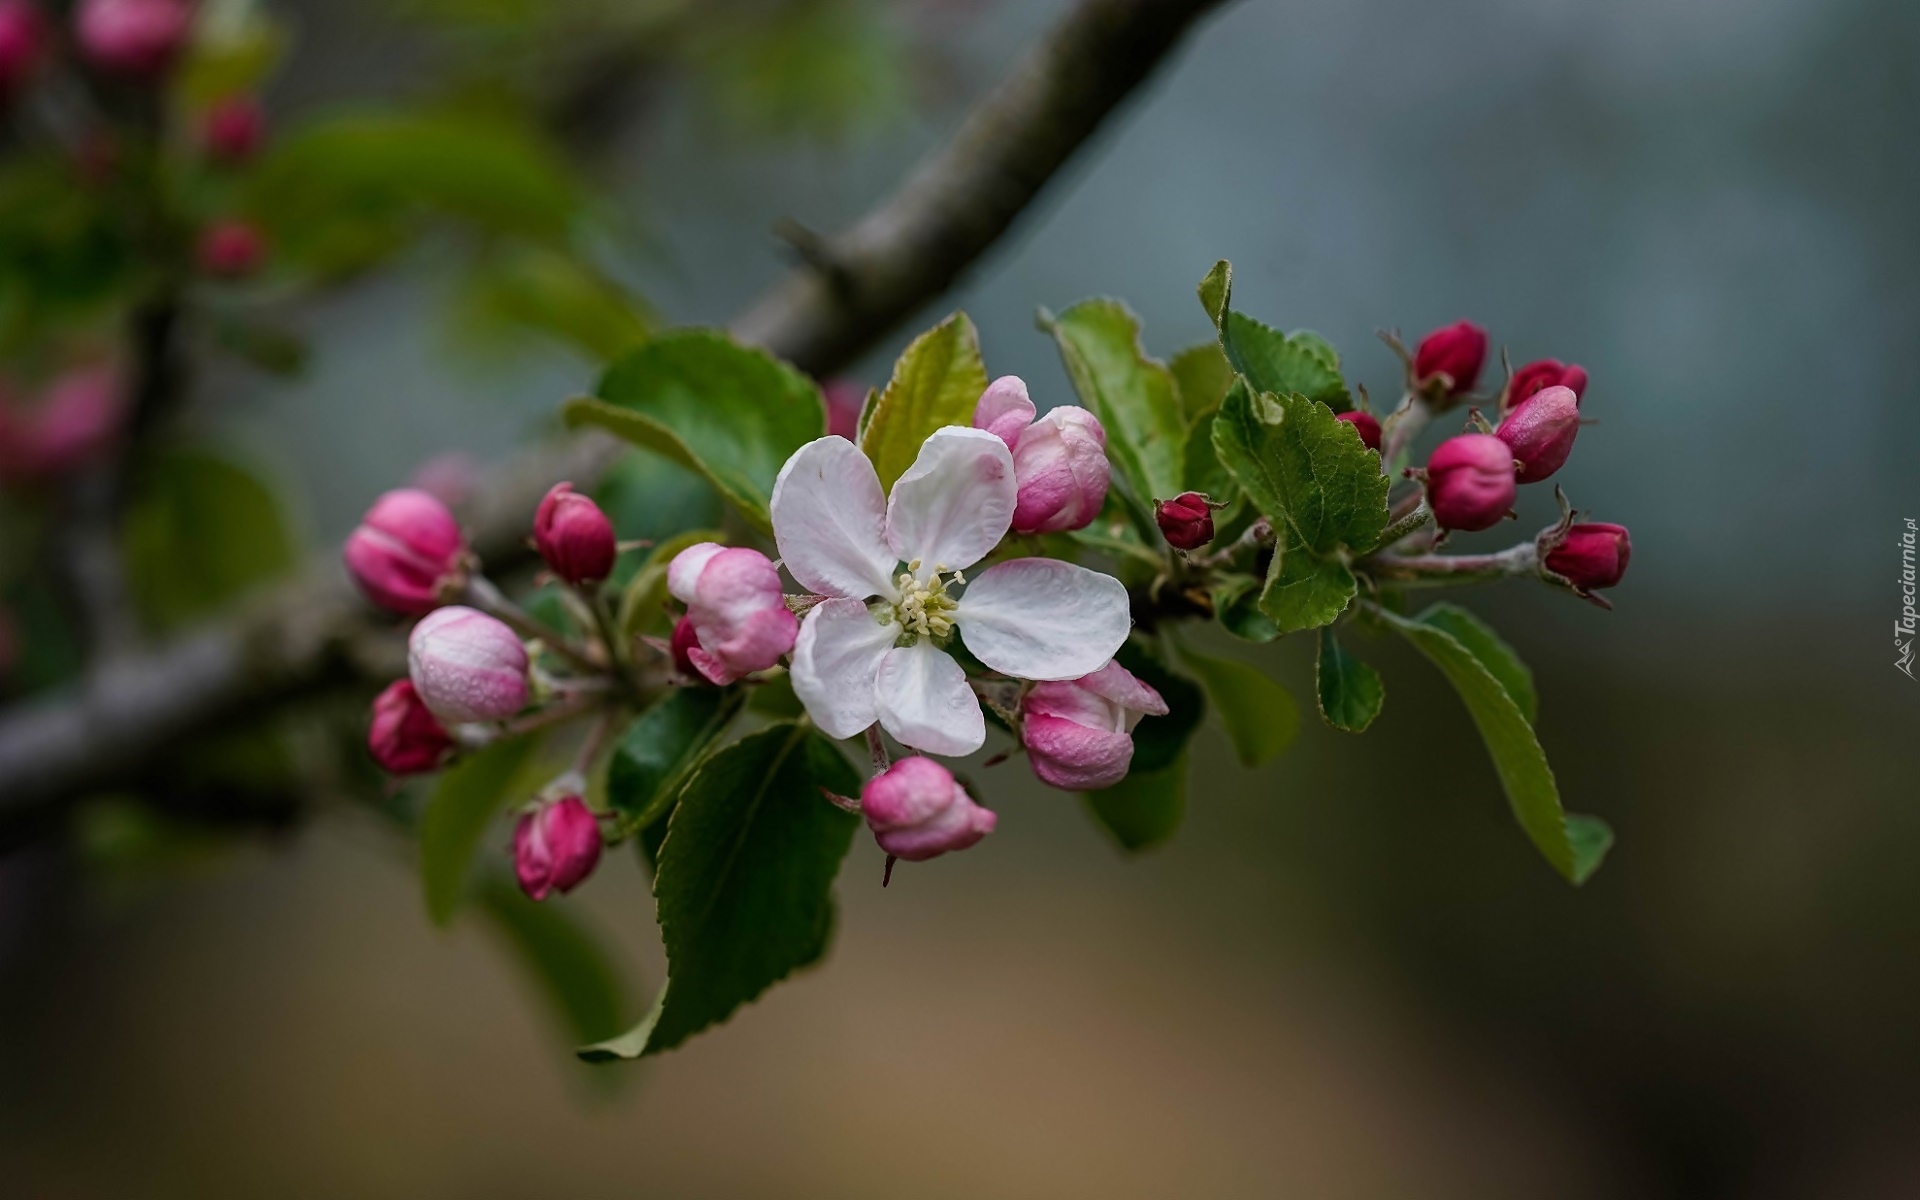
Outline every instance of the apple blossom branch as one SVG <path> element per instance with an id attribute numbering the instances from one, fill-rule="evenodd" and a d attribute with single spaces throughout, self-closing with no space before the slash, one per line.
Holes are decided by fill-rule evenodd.
<path id="1" fill-rule="evenodd" d="M 1080 0 L 970 115 L 951 141 L 926 160 L 892 196 L 845 232 L 818 239 L 816 254 L 766 291 L 733 323 L 733 332 L 820 376 L 832 372 L 948 287 L 997 240 L 1105 119 L 1165 59 L 1191 25 L 1223 0 Z M 72 690 L 23 704 L 0 717 L 0 821 L 37 827 L 53 822 L 66 801 L 89 790 L 138 779 L 166 746 L 227 721 L 350 682 L 392 677 L 400 657 L 395 625 L 366 608 L 331 564 L 154 649 L 102 662 Z M 496 570 L 525 557 L 524 520 L 554 479 L 596 479 L 625 449 L 607 436 L 590 435 L 524 455 L 478 500 L 470 527 L 476 551 Z"/>

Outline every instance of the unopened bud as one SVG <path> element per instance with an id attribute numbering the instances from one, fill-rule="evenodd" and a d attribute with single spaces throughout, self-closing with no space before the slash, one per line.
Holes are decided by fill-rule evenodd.
<path id="1" fill-rule="evenodd" d="M 601 856 L 602 839 L 595 816 L 578 795 L 567 795 L 554 802 L 544 804 L 519 818 L 514 832 L 513 847 L 516 878 L 524 893 L 537 902 L 556 892 L 565 894 L 591 875 Z"/>
<path id="2" fill-rule="evenodd" d="M 76 17 L 76 35 L 82 55 L 94 66 L 111 73 L 145 77 L 160 74 L 172 64 L 190 36 L 193 14 L 188 0 L 81 0 Z"/>
<path id="3" fill-rule="evenodd" d="M 203 231 L 196 250 L 197 260 L 203 273 L 213 277 L 225 279 L 241 279 L 255 274 L 266 260 L 266 241 L 257 227 L 245 221 L 228 219 L 216 222 Z"/>
<path id="4" fill-rule="evenodd" d="M 1099 671 L 1074 681 L 1036 683 L 1022 702 L 1021 736 L 1036 775 L 1052 787 L 1080 791 L 1113 786 L 1127 775 L 1134 752 L 1132 731 L 1145 715 L 1164 715 L 1170 710 L 1159 692 L 1113 661 Z"/>
<path id="5" fill-rule="evenodd" d="M 856 380 L 844 377 L 838 377 L 827 382 L 822 389 L 829 435 L 843 437 L 850 441 L 857 441 L 858 420 L 868 394 L 868 388 Z"/>
<path id="6" fill-rule="evenodd" d="M 1213 511 L 1205 494 L 1188 492 L 1172 499 L 1158 502 L 1155 511 L 1156 522 L 1169 544 L 1180 550 L 1191 551 L 1201 548 L 1211 542 L 1215 534 Z"/>
<path id="7" fill-rule="evenodd" d="M 976 404 L 973 426 L 994 434 L 1009 446 L 1014 460 L 1017 500 L 1010 528 L 1021 534 L 1065 532 L 1084 528 L 1096 519 L 1105 501 L 1111 474 L 1104 429 L 1092 412 L 1076 406 L 1059 406 L 1038 419 L 1025 382 L 1015 375 L 994 379 Z"/>
<path id="8" fill-rule="evenodd" d="M 41 61 L 47 42 L 46 22 L 33 0 L 0 0 L 0 98 L 13 94 L 31 77 Z"/>
<path id="9" fill-rule="evenodd" d="M 916 756 L 900 759 L 862 788 L 861 810 L 881 849 L 890 855 L 913 863 L 973 846 L 994 829 L 998 816 L 976 804 L 946 768 L 929 758 Z"/>
<path id="10" fill-rule="evenodd" d="M 1628 530 L 1623 526 L 1609 523 L 1591 522 L 1572 525 L 1561 544 L 1547 553 L 1545 563 L 1547 569 L 1568 579 L 1576 589 L 1583 592 L 1612 587 L 1620 581 L 1628 565 L 1631 548 Z"/>
<path id="11" fill-rule="evenodd" d="M 63 474 L 92 461 L 115 440 L 123 427 L 128 407 L 125 373 L 112 364 L 94 364 L 73 368 L 58 375 L 30 405 L 17 406 L 0 398 L 0 477 L 43 478 Z"/>
<path id="12" fill-rule="evenodd" d="M 231 164 L 244 162 L 254 157 L 265 140 L 266 120 L 263 108 L 255 97 L 243 95 L 226 98 L 215 103 L 207 110 L 202 123 L 202 141 L 208 155 L 216 161 Z"/>
<path id="13" fill-rule="evenodd" d="M 1510 410 L 1539 392 L 1554 386 L 1563 386 L 1572 390 L 1577 399 L 1583 397 L 1589 374 L 1579 365 L 1564 364 L 1554 358 L 1529 362 L 1515 371 L 1502 397 L 1501 404 L 1502 411 Z"/>
<path id="14" fill-rule="evenodd" d="M 592 499 L 574 491 L 569 482 L 554 485 L 537 508 L 534 525 L 535 542 L 541 556 L 558 577 L 572 584 L 595 583 L 606 579 L 611 572 L 617 554 L 616 537 L 611 521 Z"/>
<path id="15" fill-rule="evenodd" d="M 1571 452 L 1580 424 L 1578 398 L 1570 388 L 1557 385 L 1538 392 L 1511 410 L 1498 427 L 1497 436 L 1507 444 L 1518 463 L 1518 482 L 1535 483 L 1550 477 L 1565 463 Z"/>
<path id="16" fill-rule="evenodd" d="M 1426 466 L 1427 500 L 1437 523 L 1442 529 L 1472 531 L 1490 528 L 1510 511 L 1516 495 L 1514 456 L 1507 444 L 1495 435 L 1474 433 L 1456 436 L 1438 445 Z"/>
<path id="17" fill-rule="evenodd" d="M 1382 431 L 1379 421 L 1369 413 L 1357 410 L 1352 410 L 1336 414 L 1337 419 L 1353 425 L 1366 448 L 1376 451 L 1380 450 Z"/>
<path id="18" fill-rule="evenodd" d="M 385 493 L 371 507 L 345 543 L 344 555 L 348 571 L 368 598 L 383 607 L 405 614 L 427 613 L 437 605 L 460 569 L 465 548 L 458 522 L 442 501 L 420 489 L 399 489 Z"/>
<path id="19" fill-rule="evenodd" d="M 1421 390 L 1437 392 L 1444 396 L 1455 396 L 1471 391 L 1477 382 L 1487 353 L 1488 339 L 1484 329 L 1466 320 L 1430 332 L 1418 345 L 1414 358 L 1415 386 Z"/>
<path id="20" fill-rule="evenodd" d="M 727 548 L 714 543 L 701 543 L 678 554 L 668 568 L 669 593 L 687 605 L 697 643 L 685 651 L 691 664 L 701 676 L 716 685 L 727 685 L 750 673 L 772 667 L 793 648 L 799 628 L 798 620 L 785 604 L 778 572 L 764 554 L 748 548 Z"/>
<path id="21" fill-rule="evenodd" d="M 464 606 L 448 606 L 428 614 L 416 626 L 409 639 L 409 675 L 423 703 L 442 723 L 492 722 L 511 717 L 527 704 L 528 655 L 524 646 L 512 629 L 492 616 Z"/>
<path id="22" fill-rule="evenodd" d="M 387 772 L 398 775 L 411 774 L 434 770 L 454 744 L 442 725 L 426 707 L 410 680 L 402 679 L 388 686 L 373 702 L 368 744 L 372 757 Z"/>

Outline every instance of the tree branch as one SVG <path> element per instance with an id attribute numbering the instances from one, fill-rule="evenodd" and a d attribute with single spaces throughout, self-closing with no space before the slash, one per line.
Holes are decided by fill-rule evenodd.
<path id="1" fill-rule="evenodd" d="M 814 266 L 802 266 L 763 294 L 733 325 L 734 332 L 817 375 L 829 374 L 945 289 L 998 239 L 1079 146 L 1172 49 L 1188 26 L 1222 0 L 1082 0 L 974 111 L 951 142 L 921 165 L 900 190 L 848 230 L 825 240 L 836 269 L 829 278 Z M 122 660 L 83 680 L 76 691 L 30 702 L 0 717 L 0 821 L 39 826 L 73 796 L 132 780 L 166 748 L 229 720 L 341 683 L 392 677 L 402 670 L 395 625 L 367 608 L 332 567 L 262 596 L 255 603 L 146 654 Z M 480 499 L 469 525 L 477 551 L 496 567 L 524 555 L 527 521 L 552 480 L 596 478 L 626 448 L 603 436 L 589 435 L 560 447 L 531 452 Z"/>

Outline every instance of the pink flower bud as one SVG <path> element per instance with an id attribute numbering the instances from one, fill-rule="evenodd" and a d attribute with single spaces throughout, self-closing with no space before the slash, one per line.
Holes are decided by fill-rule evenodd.
<path id="1" fill-rule="evenodd" d="M 1336 414 L 1337 419 L 1352 424 L 1358 432 L 1363 443 L 1367 448 L 1376 451 L 1380 450 L 1382 430 L 1379 421 L 1370 414 L 1356 409 Z"/>
<path id="2" fill-rule="evenodd" d="M 675 670 L 684 678 L 699 683 L 707 681 L 695 665 L 691 656 L 693 651 L 699 649 L 698 635 L 691 617 L 683 615 L 676 623 L 672 631 L 669 644 L 670 653 Z"/>
<path id="3" fill-rule="evenodd" d="M 223 220 L 212 224 L 203 231 L 196 250 L 197 260 L 202 271 L 209 276 L 226 279 L 240 279 L 256 273 L 264 262 L 266 254 L 265 240 L 259 230 L 250 223 L 239 220 Z"/>
<path id="4" fill-rule="evenodd" d="M 554 485 L 537 508 L 534 525 L 535 542 L 541 556 L 557 576 L 571 584 L 595 583 L 606 579 L 611 572 L 617 552 L 615 532 L 609 518 L 591 498 L 573 491 L 569 481 Z"/>
<path id="5" fill-rule="evenodd" d="M 1113 661 L 1097 672 L 1074 681 L 1037 683 L 1024 699 L 1021 734 L 1037 776 L 1048 785 L 1068 790 L 1088 790 L 1113 786 L 1127 775 L 1133 753 L 1132 731 L 1145 714 L 1164 715 L 1170 710 L 1158 692 Z"/>
<path id="6" fill-rule="evenodd" d="M 457 580 L 464 556 L 464 544 L 457 520 L 440 500 L 419 489 L 402 489 L 386 492 L 377 500 L 345 543 L 344 556 L 349 572 L 367 597 L 378 605 L 404 614 L 420 614 L 434 609 Z"/>
<path id="7" fill-rule="evenodd" d="M 1212 509 L 1204 495 L 1194 492 L 1186 492 L 1171 500 L 1161 501 L 1156 505 L 1155 516 L 1158 525 L 1168 543 L 1181 550 L 1192 551 L 1211 543 L 1215 533 Z"/>
<path id="8" fill-rule="evenodd" d="M 1414 357 L 1415 385 L 1421 389 L 1440 388 L 1447 397 L 1470 392 L 1477 382 L 1487 352 L 1488 340 L 1484 329 L 1470 322 L 1463 320 L 1429 333 L 1419 344 Z"/>
<path id="9" fill-rule="evenodd" d="M 1631 549 L 1628 531 L 1624 526 L 1609 523 L 1592 522 L 1573 525 L 1568 531 L 1565 541 L 1546 555 L 1545 564 L 1548 569 L 1567 578 L 1575 588 L 1583 592 L 1612 587 L 1620 581 L 1628 565 Z"/>
<path id="10" fill-rule="evenodd" d="M 422 702 L 444 724 L 499 721 L 512 716 L 528 703 L 528 652 L 514 631 L 496 618 L 465 606 L 448 606 L 428 614 L 415 627 L 409 639 L 409 675 Z"/>
<path id="11" fill-rule="evenodd" d="M 55 378 L 29 407 L 0 400 L 0 476 L 42 478 L 66 473 L 94 459 L 114 441 L 123 426 L 128 406 L 124 374 L 111 364 L 94 364 L 68 370 Z"/>
<path id="12" fill-rule="evenodd" d="M 716 685 L 726 685 L 750 673 L 771 667 L 793 648 L 800 623 L 785 603 L 778 572 L 764 554 L 748 548 L 727 548 L 714 543 L 700 543 L 678 554 L 669 566 L 669 592 L 685 604 L 698 644 L 687 648 L 687 656 L 700 675 Z"/>
<path id="13" fill-rule="evenodd" d="M 369 750 L 378 764 L 389 773 L 401 775 L 431 771 L 439 765 L 454 743 L 440 723 L 426 707 L 410 680 L 402 679 L 391 684 L 374 700 L 368 738 Z"/>
<path id="14" fill-rule="evenodd" d="M 1063 532 L 1084 528 L 1097 517 L 1104 503 L 1110 480 L 1110 465 L 1105 453 L 1105 431 L 1093 413 L 1075 406 L 1061 406 L 1035 421 L 1036 411 L 1023 381 L 1017 376 L 1004 376 L 992 382 L 977 402 L 973 427 L 991 432 L 1006 442 L 1013 454 L 1018 492 L 1011 528 L 1019 534 Z"/>
<path id="15" fill-rule="evenodd" d="M 265 113 L 257 98 L 245 95 L 222 99 L 211 106 L 204 115 L 201 130 L 202 143 L 209 157 L 219 162 L 235 164 L 247 161 L 255 156 L 264 142 L 266 131 Z"/>
<path id="16" fill-rule="evenodd" d="M 543 805 L 519 818 L 514 832 L 513 849 L 517 881 L 525 894 L 535 901 L 542 901 L 554 892 L 567 893 L 590 876 L 601 856 L 602 840 L 596 818 L 578 795 L 566 795 L 557 801 Z"/>
<path id="17" fill-rule="evenodd" d="M 1501 438 L 1487 434 L 1465 434 L 1448 439 L 1437 447 L 1428 462 L 1426 484 L 1428 502 L 1440 527 L 1451 530 L 1474 531 L 1490 528 L 1509 512 L 1516 496 L 1514 453 Z"/>
<path id="18" fill-rule="evenodd" d="M 0 96 L 11 95 L 29 79 L 39 64 L 47 43 L 46 22 L 33 0 L 0 0 Z"/>
<path id="19" fill-rule="evenodd" d="M 81 0 L 76 19 L 77 38 L 82 55 L 93 65 L 107 72 L 135 76 L 153 76 L 169 68 L 190 35 L 193 17 L 192 8 L 185 0 Z"/>
<path id="20" fill-rule="evenodd" d="M 1557 472 L 1570 455 L 1580 424 L 1577 396 L 1569 387 L 1557 385 L 1544 389 L 1518 404 L 1500 423 L 1496 435 L 1508 445 L 1518 464 L 1518 482 L 1531 483 L 1542 481 Z"/>
<path id="21" fill-rule="evenodd" d="M 888 854 L 913 863 L 972 847 L 995 828 L 997 815 L 977 805 L 944 766 L 930 759 L 916 756 L 900 759 L 862 788 L 862 812 L 880 847 Z"/>
<path id="22" fill-rule="evenodd" d="M 1582 397 L 1588 380 L 1587 372 L 1581 366 L 1564 364 L 1554 358 L 1527 363 L 1515 371 L 1502 398 L 1502 411 L 1507 411 L 1541 391 L 1554 386 L 1565 386 L 1573 391 L 1577 399 Z"/>
<path id="23" fill-rule="evenodd" d="M 842 377 L 828 381 L 823 390 L 829 435 L 843 437 L 850 441 L 857 441 L 858 419 L 868 393 L 868 388 L 855 380 Z"/>

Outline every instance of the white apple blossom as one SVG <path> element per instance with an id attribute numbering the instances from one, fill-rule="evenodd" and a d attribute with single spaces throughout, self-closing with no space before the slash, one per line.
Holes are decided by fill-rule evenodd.
<path id="1" fill-rule="evenodd" d="M 988 554 L 1008 531 L 1017 501 L 1013 459 L 1004 441 L 990 432 L 954 426 L 936 430 L 886 498 L 872 463 L 853 443 L 833 435 L 805 444 L 782 466 L 770 503 L 775 535 L 785 567 L 801 585 L 827 598 L 807 613 L 793 650 L 794 689 L 818 727 L 834 738 L 854 737 L 877 721 L 902 744 L 934 754 L 963 755 L 981 747 L 985 732 L 983 713 L 960 664 L 945 649 L 957 629 L 971 655 L 995 671 L 1028 680 L 1074 680 L 1102 668 L 1125 641 L 1131 622 L 1127 592 L 1117 579 L 1047 557 L 996 563 L 969 581 L 964 573 Z"/>

